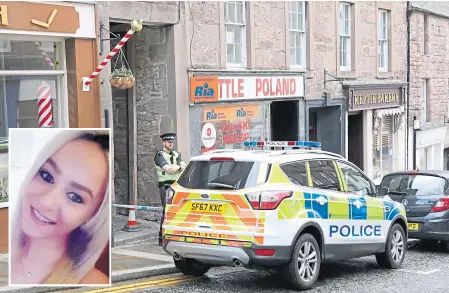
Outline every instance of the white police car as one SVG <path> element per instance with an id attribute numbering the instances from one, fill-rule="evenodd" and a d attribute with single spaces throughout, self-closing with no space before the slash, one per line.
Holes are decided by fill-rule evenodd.
<path id="1" fill-rule="evenodd" d="M 343 260 L 371 255 L 375 255 L 379 266 L 392 269 L 399 268 L 404 260 L 407 246 L 407 222 L 403 205 L 385 198 L 377 198 L 375 186 L 361 170 L 340 155 L 319 150 L 320 144 L 316 142 L 263 142 L 245 142 L 245 146 L 252 150 L 215 150 L 192 158 L 179 180 L 169 189 L 163 231 L 163 247 L 167 253 L 173 255 L 175 264 L 182 273 L 189 275 L 203 275 L 213 266 L 227 265 L 250 268 L 260 268 L 282 272 L 296 288 L 302 290 L 312 288 L 316 282 L 323 262 Z M 264 150 L 265 147 L 282 146 L 283 150 Z"/>

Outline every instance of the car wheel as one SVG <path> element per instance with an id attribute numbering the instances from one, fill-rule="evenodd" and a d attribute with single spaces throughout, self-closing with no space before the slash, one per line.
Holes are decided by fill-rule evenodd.
<path id="1" fill-rule="evenodd" d="M 387 237 L 386 247 L 384 252 L 376 255 L 376 259 L 378 264 L 382 267 L 390 269 L 396 269 L 402 266 L 405 256 L 407 248 L 407 242 L 406 238 L 405 233 L 401 225 L 395 223 L 390 230 Z"/>
<path id="2" fill-rule="evenodd" d="M 204 275 L 204 274 L 208 272 L 211 267 L 211 266 L 200 262 L 193 259 L 183 259 L 179 260 L 174 260 L 174 263 L 176 267 L 179 271 L 185 275 L 198 276 Z"/>
<path id="3" fill-rule="evenodd" d="M 306 233 L 301 235 L 295 244 L 291 261 L 286 269 L 288 278 L 294 287 L 299 290 L 307 290 L 312 288 L 317 281 L 320 272 L 321 258 L 320 248 L 315 238 L 310 234 Z"/>

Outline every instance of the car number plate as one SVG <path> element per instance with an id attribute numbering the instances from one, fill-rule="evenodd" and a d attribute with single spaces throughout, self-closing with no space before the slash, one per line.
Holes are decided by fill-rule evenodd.
<path id="1" fill-rule="evenodd" d="M 411 230 L 418 230 L 419 228 L 419 224 L 417 223 L 408 223 L 408 229 Z"/>
<path id="2" fill-rule="evenodd" d="M 190 212 L 211 213 L 222 214 L 224 213 L 226 208 L 226 204 L 222 203 L 199 202 L 190 202 L 189 209 Z"/>

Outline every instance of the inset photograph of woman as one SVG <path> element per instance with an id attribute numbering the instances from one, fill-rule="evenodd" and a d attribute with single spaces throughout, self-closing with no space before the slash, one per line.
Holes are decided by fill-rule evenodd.
<path id="1" fill-rule="evenodd" d="M 9 170 L 10 186 L 9 191 L 10 209 L 9 224 L 10 286 L 21 285 L 47 286 L 56 285 L 72 286 L 95 285 L 99 286 L 110 285 L 110 267 L 111 203 L 110 190 L 111 180 L 110 129 L 9 129 Z"/>

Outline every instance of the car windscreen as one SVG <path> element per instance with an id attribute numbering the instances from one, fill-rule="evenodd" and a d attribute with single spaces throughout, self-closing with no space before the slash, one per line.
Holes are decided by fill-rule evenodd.
<path id="1" fill-rule="evenodd" d="M 255 186 L 262 183 L 266 182 L 269 169 L 269 164 L 262 162 L 238 161 L 191 161 L 188 165 L 183 173 L 178 180 L 177 183 L 185 188 L 194 189 L 207 189 L 211 190 L 216 189 L 222 189 L 237 190 Z"/>
<path id="2" fill-rule="evenodd" d="M 446 190 L 448 186 L 446 180 L 441 177 L 422 174 L 392 174 L 384 177 L 379 187 L 379 195 L 386 195 L 388 190 L 384 187 L 388 187 L 390 193 L 395 193 L 407 195 L 411 196 L 442 195 Z"/>

